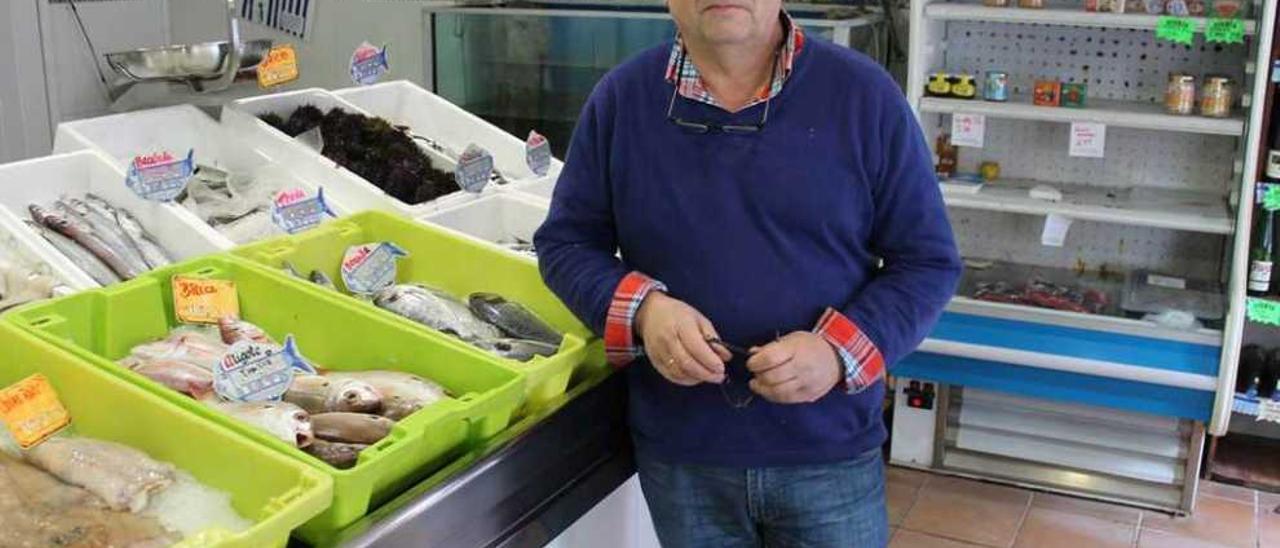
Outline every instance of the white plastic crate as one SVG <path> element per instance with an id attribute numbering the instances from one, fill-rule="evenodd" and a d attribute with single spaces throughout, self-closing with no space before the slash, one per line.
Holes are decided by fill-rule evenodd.
<path id="1" fill-rule="evenodd" d="M 564 165 L 557 160 L 553 162 L 551 169 L 546 177 L 530 180 L 519 181 L 506 186 L 504 190 L 515 192 L 540 201 L 549 203 L 552 198 L 555 187 Z"/>
<path id="2" fill-rule="evenodd" d="M 190 212 L 176 204 L 147 201 L 125 186 L 125 173 L 103 154 L 90 149 L 0 165 L 0 206 L 12 216 L 11 220 L 19 225 L 17 231 L 29 245 L 43 250 L 41 254 L 57 272 L 69 278 L 69 282 L 78 287 L 97 287 L 96 283 L 20 219 L 30 219 L 28 208 L 32 203 L 47 206 L 62 196 L 80 197 L 91 191 L 119 208 L 127 209 L 169 254 L 175 261 L 220 251 L 221 236 Z"/>
<path id="3" fill-rule="evenodd" d="M 461 190 L 421 204 L 408 204 L 388 195 L 375 185 L 323 156 L 318 151 L 303 145 L 259 119 L 260 115 L 271 113 L 286 117 L 300 106 L 312 105 L 323 111 L 336 107 L 345 111 L 370 116 L 374 115 L 323 89 L 313 88 L 236 100 L 223 108 L 222 123 L 253 145 L 297 170 L 301 176 L 314 178 L 325 181 L 327 195 L 332 188 L 335 199 L 340 199 L 350 210 L 375 209 L 415 217 L 455 204 L 474 200 L 479 196 Z M 456 163 L 439 153 L 424 146 L 421 148 L 438 168 L 451 173 Z"/>
<path id="4" fill-rule="evenodd" d="M 24 228 L 22 222 L 5 209 L 0 208 L 0 261 L 30 269 L 38 273 L 51 276 L 61 285 L 54 290 L 55 295 L 67 294 L 75 291 L 96 287 L 92 280 L 75 268 L 68 269 L 58 259 L 63 258 L 60 254 L 44 245 L 44 242 Z"/>
<path id="5" fill-rule="evenodd" d="M 126 170 L 135 156 L 166 150 L 178 155 L 194 149 L 195 162 L 234 172 L 243 172 L 267 169 L 273 180 L 281 182 L 284 188 L 300 188 L 312 195 L 325 186 L 326 201 L 337 216 L 352 212 L 342 201 L 331 196 L 326 184 L 319 178 L 302 176 L 285 164 L 273 160 L 271 156 L 260 150 L 192 105 L 181 105 L 61 123 L 56 133 L 54 147 L 55 153 L 87 149 L 98 150 L 112 158 L 119 169 Z M 237 244 L 214 229 L 219 247 L 229 250 Z"/>
<path id="6" fill-rule="evenodd" d="M 499 244 L 519 240 L 532 243 L 533 235 L 547 217 L 548 211 L 547 205 L 514 193 L 500 193 L 482 197 L 469 203 L 458 205 L 422 216 L 419 220 L 445 228 L 527 260 L 536 260 L 528 255 L 514 251 Z"/>

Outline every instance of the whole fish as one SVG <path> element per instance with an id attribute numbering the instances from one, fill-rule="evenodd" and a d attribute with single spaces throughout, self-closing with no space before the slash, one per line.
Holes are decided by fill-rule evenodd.
<path id="1" fill-rule="evenodd" d="M 319 270 L 312 270 L 309 277 L 310 281 L 325 288 L 337 291 L 337 288 L 332 279 Z"/>
<path id="2" fill-rule="evenodd" d="M 32 219 L 58 232 L 71 239 L 105 263 L 120 277 L 126 280 L 134 278 L 143 273 L 111 249 L 103 240 L 93 233 L 89 226 L 60 213 L 48 210 L 36 204 L 30 204 L 29 209 Z"/>
<path id="3" fill-rule="evenodd" d="M 179 361 L 211 371 L 229 348 L 218 339 L 214 339 L 203 333 L 191 330 L 175 330 L 167 339 L 137 345 L 130 351 L 131 356 L 143 361 L 161 360 L 165 359 Z"/>
<path id="4" fill-rule="evenodd" d="M 145 271 L 151 269 L 140 251 L 131 241 L 128 236 L 115 220 L 111 213 L 96 203 L 92 204 L 73 198 L 67 198 L 56 201 L 55 206 L 69 215 L 76 215 L 93 230 L 94 234 L 104 241 L 112 250 L 138 270 Z"/>
<path id="5" fill-rule="evenodd" d="M 447 390 L 434 382 L 412 374 L 394 371 L 374 370 L 372 371 L 340 372 L 327 372 L 324 377 L 334 380 L 359 380 L 371 386 L 382 396 L 382 406 L 381 415 L 397 421 L 428 405 L 447 398 Z"/>
<path id="6" fill-rule="evenodd" d="M 151 494 L 170 485 L 174 479 L 174 468 L 170 465 L 152 460 L 145 453 L 124 445 L 83 437 L 55 436 L 26 451 L 25 458 L 34 465 L 67 483 L 81 487 L 98 496 L 113 510 L 138 512 L 145 508 Z"/>
<path id="7" fill-rule="evenodd" d="M 335 442 L 367 444 L 373 444 L 388 436 L 396 421 L 380 416 L 360 413 L 337 412 L 312 414 L 312 426 L 317 439 Z"/>
<path id="8" fill-rule="evenodd" d="M 501 337 L 501 332 L 495 327 L 477 318 L 466 305 L 449 294 L 431 287 L 415 284 L 398 284 L 387 287 L 374 295 L 374 304 L 379 307 L 388 310 L 422 324 L 469 341 Z"/>
<path id="9" fill-rule="evenodd" d="M 114 213 L 116 222 L 139 250 L 149 266 L 154 269 L 171 264 L 172 260 L 166 252 L 159 246 L 136 218 L 127 210 L 120 208 L 115 208 L 104 200 L 91 193 L 86 195 L 86 201 L 97 204 Z"/>
<path id="10" fill-rule="evenodd" d="M 229 316 L 219 319 L 218 325 L 223 344 L 231 345 L 242 340 L 246 340 L 279 346 L 276 342 L 259 327 L 249 322 Z"/>
<path id="11" fill-rule="evenodd" d="M 558 347 L 561 343 L 563 336 L 534 313 L 518 303 L 508 301 L 500 295 L 490 293 L 478 292 L 470 295 L 468 302 L 471 310 L 476 316 L 498 328 L 511 337 L 541 342 Z"/>
<path id="12" fill-rule="evenodd" d="M 28 220 L 24 220 L 31 229 L 35 231 L 70 261 L 101 285 L 106 286 L 122 280 L 107 264 L 72 240 L 61 234 L 38 223 Z"/>
<path id="13" fill-rule="evenodd" d="M 120 361 L 121 365 L 169 388 L 197 399 L 203 399 L 214 391 L 214 378 L 210 370 L 184 361 L 169 359 L 143 360 L 131 356 Z"/>
<path id="14" fill-rule="evenodd" d="M 558 351 L 558 346 L 552 345 L 539 341 L 510 338 L 502 338 L 498 339 L 487 339 L 473 342 L 474 345 L 493 354 L 506 358 L 522 362 L 527 362 L 538 356 L 549 357 L 555 355 Z"/>
<path id="15" fill-rule="evenodd" d="M 382 393 L 369 383 L 354 378 L 334 378 L 330 376 L 299 374 L 295 374 L 293 381 L 283 397 L 284 401 L 294 404 L 313 414 L 336 412 L 377 413 L 382 407 L 384 397 Z"/>
<path id="16" fill-rule="evenodd" d="M 348 469 L 354 467 L 358 460 L 359 453 L 368 447 L 368 445 L 343 443 L 323 440 L 317 440 L 305 449 L 308 453 L 338 469 Z"/>
<path id="17" fill-rule="evenodd" d="M 245 422 L 271 434 L 285 442 L 304 449 L 315 440 L 309 414 L 301 408 L 288 402 L 226 402 L 206 397 L 205 404 L 238 420 Z"/>

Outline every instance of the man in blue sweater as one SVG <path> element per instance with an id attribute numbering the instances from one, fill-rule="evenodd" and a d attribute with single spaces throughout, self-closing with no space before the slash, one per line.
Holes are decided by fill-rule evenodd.
<path id="1" fill-rule="evenodd" d="M 641 482 L 660 539 L 666 546 L 883 546 L 888 542 L 881 446 L 887 435 L 881 419 L 885 368 L 915 348 L 935 322 L 956 287 L 961 267 L 925 141 L 901 91 L 879 66 L 856 52 L 807 38 L 775 0 L 668 0 L 679 31 L 677 39 L 616 67 L 598 83 L 578 122 L 547 220 L 535 237 L 543 275 L 550 288 L 581 318 L 603 336 L 611 363 L 629 366 L 630 408 Z"/>

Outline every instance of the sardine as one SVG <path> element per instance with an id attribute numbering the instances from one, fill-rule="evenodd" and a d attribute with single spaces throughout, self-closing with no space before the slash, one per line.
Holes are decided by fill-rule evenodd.
<path id="1" fill-rule="evenodd" d="M 276 342 L 259 327 L 249 322 L 228 316 L 220 319 L 218 324 L 223 344 L 232 345 L 242 340 L 246 340 L 279 346 Z"/>
<path id="2" fill-rule="evenodd" d="M 121 365 L 169 388 L 197 399 L 202 399 L 214 391 L 214 378 L 210 370 L 184 361 L 169 359 L 143 360 L 131 355 L 120 361 Z"/>
<path id="3" fill-rule="evenodd" d="M 225 402 L 206 397 L 205 404 L 236 419 L 254 426 L 290 444 L 305 448 L 315 440 L 309 414 L 301 408 L 288 402 Z"/>
<path id="4" fill-rule="evenodd" d="M 382 393 L 369 383 L 353 378 L 335 378 L 331 376 L 295 374 L 293 382 L 283 397 L 284 401 L 292 403 L 313 414 L 336 412 L 376 413 L 381 410 L 384 397 Z"/>
<path id="5" fill-rule="evenodd" d="M 73 198 L 58 200 L 55 205 L 69 214 L 79 215 L 81 219 L 91 227 L 95 235 L 102 239 L 108 246 L 137 270 L 144 271 L 151 269 L 149 265 L 125 232 L 118 224 L 114 217 L 113 212 L 104 208 L 97 202 L 91 203 Z"/>
<path id="6" fill-rule="evenodd" d="M 475 340 L 474 345 L 493 354 L 506 358 L 522 362 L 527 362 L 538 356 L 550 357 L 558 353 L 558 346 L 552 345 L 539 341 L 510 338 Z"/>
<path id="7" fill-rule="evenodd" d="M 112 510 L 138 512 L 145 508 L 151 494 L 170 485 L 174 479 L 174 468 L 170 465 L 152 460 L 145 453 L 124 445 L 82 437 L 59 436 L 51 438 L 28 450 L 25 456 L 29 462 L 69 484 L 79 486 L 100 497 Z"/>
<path id="8" fill-rule="evenodd" d="M 28 220 L 24 220 L 31 229 L 35 231 L 77 267 L 88 275 L 97 283 L 104 286 L 123 281 L 107 264 L 72 240 L 61 234 L 38 223 Z"/>
<path id="9" fill-rule="evenodd" d="M 498 294 L 479 292 L 471 294 L 468 301 L 471 310 L 476 316 L 498 328 L 511 337 L 519 339 L 538 341 L 558 347 L 564 336 L 549 325 L 534 313 L 518 303 L 509 301 Z"/>
<path id="10" fill-rule="evenodd" d="M 386 288 L 376 293 L 373 300 L 375 305 L 425 325 L 468 341 L 497 338 L 503 336 L 497 328 L 477 318 L 466 305 L 447 293 L 427 286 L 415 284 L 398 284 Z"/>
<path id="11" fill-rule="evenodd" d="M 115 252 L 101 238 L 94 234 L 88 225 L 60 213 L 48 210 L 36 204 L 30 204 L 29 209 L 32 219 L 58 232 L 71 239 L 105 263 L 120 277 L 127 280 L 135 278 L 143 272 Z"/>
<path id="12" fill-rule="evenodd" d="M 448 397 L 447 391 L 441 386 L 432 381 L 407 373 L 393 371 L 376 370 L 372 371 L 338 372 L 326 373 L 324 377 L 334 380 L 359 380 L 371 386 L 382 396 L 382 416 L 398 421 L 408 416 L 419 409 Z"/>
<path id="13" fill-rule="evenodd" d="M 135 217 L 126 209 L 113 207 L 104 200 L 90 193 L 86 195 L 86 200 L 90 202 L 105 205 L 107 209 L 114 212 L 117 223 L 140 251 L 149 266 L 154 269 L 171 264 L 172 260 L 167 252 L 160 246 L 156 242 Z"/>
<path id="14" fill-rule="evenodd" d="M 396 421 L 381 416 L 359 413 L 333 412 L 312 415 L 312 426 L 317 439 L 335 442 L 367 444 L 373 444 L 388 436 Z"/>
<path id="15" fill-rule="evenodd" d="M 338 469 L 348 469 L 354 467 L 358 460 L 359 453 L 368 447 L 368 445 L 333 442 L 322 440 L 317 440 L 305 449 L 308 453 Z"/>
<path id="16" fill-rule="evenodd" d="M 326 274 L 319 270 L 312 270 L 309 277 L 310 281 L 317 285 L 336 291 L 338 290 L 332 279 L 327 276 Z"/>

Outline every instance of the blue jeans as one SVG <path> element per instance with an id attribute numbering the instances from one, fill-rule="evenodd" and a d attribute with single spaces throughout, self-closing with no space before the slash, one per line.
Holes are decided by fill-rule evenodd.
<path id="1" fill-rule="evenodd" d="M 643 457 L 638 458 L 640 482 L 660 541 L 665 548 L 702 547 L 811 547 L 882 548 L 888 544 L 888 522 L 885 494 L 885 472 L 879 448 L 848 461 L 822 465 L 769 468 L 731 468 L 670 464 Z"/>

